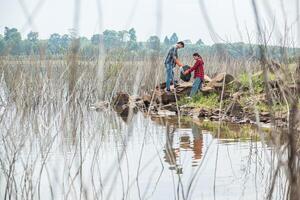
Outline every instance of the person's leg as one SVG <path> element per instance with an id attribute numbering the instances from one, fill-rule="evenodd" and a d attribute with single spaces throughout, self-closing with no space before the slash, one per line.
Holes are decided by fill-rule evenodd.
<path id="1" fill-rule="evenodd" d="M 172 82 L 173 80 L 173 71 L 172 66 L 171 64 L 167 64 L 165 65 L 166 69 L 166 89 L 170 91 L 171 80 Z"/>
<path id="2" fill-rule="evenodd" d="M 200 78 L 200 82 L 199 86 L 198 91 L 200 91 L 202 87 L 202 80 Z"/>
<path id="3" fill-rule="evenodd" d="M 196 78 L 193 83 L 191 92 L 190 93 L 190 97 L 194 96 L 198 91 L 201 85 L 201 79 L 200 78 Z"/>
<path id="4" fill-rule="evenodd" d="M 174 74 L 174 70 L 172 70 L 172 72 L 172 86 L 173 84 L 175 89 L 178 85 L 178 80 L 176 80 Z M 173 69 L 175 67 L 171 68 Z"/>

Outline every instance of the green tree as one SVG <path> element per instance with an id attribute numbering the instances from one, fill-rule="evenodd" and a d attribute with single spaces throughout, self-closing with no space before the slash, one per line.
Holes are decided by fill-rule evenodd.
<path id="1" fill-rule="evenodd" d="M 21 39 L 22 41 L 21 35 L 16 28 L 11 28 L 5 27 L 4 36 L 4 40 L 9 53 L 14 54 L 12 55 L 17 55 L 21 53 L 20 49 L 21 45 Z"/>
<path id="2" fill-rule="evenodd" d="M 134 28 L 132 28 L 128 31 L 129 35 L 129 39 L 128 46 L 129 50 L 137 50 L 138 48 L 137 39 L 136 32 Z"/>
<path id="3" fill-rule="evenodd" d="M 103 37 L 104 45 L 106 49 L 112 49 L 118 47 L 119 44 L 120 46 L 120 40 L 119 36 L 117 32 L 113 30 L 105 30 L 103 33 Z"/>
<path id="4" fill-rule="evenodd" d="M 27 39 L 22 42 L 22 49 L 23 53 L 27 54 L 25 55 L 37 54 L 39 53 L 38 42 L 39 42 L 38 37 L 38 33 L 36 32 L 32 32 L 32 31 L 27 34 Z"/>
<path id="5" fill-rule="evenodd" d="M 171 37 L 170 38 L 170 44 L 172 45 L 177 43 L 178 41 L 178 37 L 176 33 L 173 33 Z"/>
<path id="6" fill-rule="evenodd" d="M 4 52 L 5 48 L 5 42 L 3 37 L 0 33 L 0 54 L 1 56 Z"/>
<path id="7" fill-rule="evenodd" d="M 154 50 L 158 50 L 160 46 L 160 40 L 158 36 L 150 36 L 150 37 L 147 42 L 147 44 L 149 48 Z"/>
<path id="8" fill-rule="evenodd" d="M 61 45 L 60 40 L 61 42 L 61 36 L 57 33 L 53 33 L 55 34 L 51 34 L 49 39 L 48 42 L 48 48 L 51 54 L 57 54 L 61 53 Z"/>
<path id="9" fill-rule="evenodd" d="M 125 43 L 129 41 L 130 39 L 128 31 L 122 30 L 124 31 L 118 31 L 118 35 L 117 33 L 119 39 L 118 39 L 121 43 Z"/>
<path id="10" fill-rule="evenodd" d="M 100 34 L 94 34 L 91 38 L 91 43 L 94 45 L 99 45 L 101 42 L 103 36 Z"/>
<path id="11" fill-rule="evenodd" d="M 71 36 L 67 34 L 65 34 L 61 36 L 59 40 L 59 44 L 62 51 L 66 52 L 70 47 L 72 40 Z"/>
<path id="12" fill-rule="evenodd" d="M 167 35 L 164 39 L 164 45 L 169 46 L 170 45 L 170 41 Z"/>
<path id="13" fill-rule="evenodd" d="M 198 46 L 204 45 L 204 41 L 203 43 L 202 39 L 199 39 L 196 43 L 196 45 L 200 45 Z"/>
<path id="14" fill-rule="evenodd" d="M 131 28 L 128 32 L 130 37 L 130 41 L 132 41 L 137 42 L 137 38 L 135 29 L 133 28 Z"/>
<path id="15" fill-rule="evenodd" d="M 38 32 L 32 32 L 32 31 L 28 33 L 27 36 L 27 40 L 29 40 L 31 42 L 37 43 L 38 41 Z"/>

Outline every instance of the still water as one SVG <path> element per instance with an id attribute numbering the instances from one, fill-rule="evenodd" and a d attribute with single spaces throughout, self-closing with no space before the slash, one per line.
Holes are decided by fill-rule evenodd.
<path id="1" fill-rule="evenodd" d="M 244 199 L 265 199 L 269 191 L 275 166 L 274 158 L 276 154 L 271 146 L 254 139 L 233 139 L 229 137 L 217 137 L 215 133 L 202 127 L 201 122 L 181 121 L 177 119 L 157 118 L 151 119 L 140 114 L 134 115 L 132 119 L 126 122 L 112 112 L 92 112 L 83 115 L 80 123 L 76 123 L 76 133 L 64 131 L 65 127 L 61 116 L 57 116 L 52 122 L 55 128 L 51 128 L 46 124 L 38 126 L 39 134 L 33 134 L 35 129 L 29 128 L 23 145 L 17 151 L 12 165 L 13 154 L 7 156 L 9 142 L 2 140 L 1 149 L 0 197 L 10 199 L 128 199 L 132 200 L 139 199 L 170 200 L 177 199 L 202 199 L 206 200 L 215 199 L 225 200 Z M 284 185 L 280 178 L 276 183 L 272 199 L 281 199 L 284 191 L 280 185 Z M 19 137 L 20 141 L 25 139 Z M 9 166 L 13 166 L 11 171 Z"/>

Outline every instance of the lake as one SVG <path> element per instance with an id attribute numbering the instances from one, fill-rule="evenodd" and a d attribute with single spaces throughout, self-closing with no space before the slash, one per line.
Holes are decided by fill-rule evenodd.
<path id="1" fill-rule="evenodd" d="M 19 115 L 16 110 L 5 114 L 8 119 L 1 123 L 2 137 L 1 144 L 0 197 L 11 199 L 144 199 L 166 200 L 181 199 L 226 199 L 230 200 L 239 199 L 266 199 L 272 182 L 272 175 L 276 167 L 276 152 L 268 142 L 263 143 L 253 135 L 255 129 L 227 126 L 218 133 L 215 129 L 208 128 L 218 124 L 207 126 L 211 122 L 200 121 L 194 122 L 188 119 L 150 117 L 146 117 L 141 113 L 136 114 L 130 120 L 126 121 L 110 111 L 97 112 L 93 111 L 78 113 L 71 117 L 64 115 L 67 111 L 49 115 L 42 112 L 38 114 Z M 274 183 L 273 199 L 283 199 L 285 185 L 284 176 L 280 171 L 278 180 Z M 236 132 L 247 130 L 252 133 L 240 138 L 224 134 L 225 130 Z M 26 123 L 22 123 L 22 119 L 26 119 Z"/>

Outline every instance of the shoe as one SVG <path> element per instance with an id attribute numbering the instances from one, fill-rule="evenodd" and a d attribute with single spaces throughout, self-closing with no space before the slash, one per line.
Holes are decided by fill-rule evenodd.
<path id="1" fill-rule="evenodd" d="M 170 95 L 171 94 L 171 90 L 166 89 L 165 91 L 167 95 Z"/>

